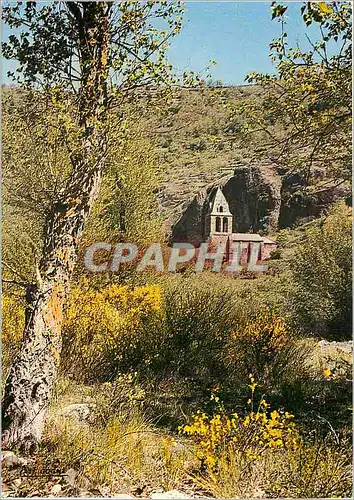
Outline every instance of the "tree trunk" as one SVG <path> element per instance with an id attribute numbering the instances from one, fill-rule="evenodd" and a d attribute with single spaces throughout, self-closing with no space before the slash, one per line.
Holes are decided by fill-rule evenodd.
<path id="1" fill-rule="evenodd" d="M 73 170 L 65 190 L 53 204 L 51 210 L 46 219 L 44 231 L 44 245 L 36 283 L 29 286 L 26 293 L 27 303 L 25 329 L 20 351 L 13 363 L 5 387 L 2 414 L 3 443 L 8 448 L 16 446 L 31 452 L 36 448 L 42 437 L 45 418 L 49 407 L 52 388 L 56 378 L 61 352 L 61 330 L 64 307 L 69 289 L 69 283 L 77 258 L 77 244 L 99 191 L 104 163 L 104 126 L 107 97 L 106 93 L 108 72 L 108 37 L 109 30 L 108 17 L 109 7 L 103 2 L 80 2 L 82 8 L 78 9 L 79 2 L 68 2 L 67 7 L 77 26 L 81 73 L 82 77 L 80 90 L 79 123 L 82 128 L 82 149 L 71 157 Z"/>

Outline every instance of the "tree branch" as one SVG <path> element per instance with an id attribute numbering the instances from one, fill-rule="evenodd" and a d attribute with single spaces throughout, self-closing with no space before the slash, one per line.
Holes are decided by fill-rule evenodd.
<path id="1" fill-rule="evenodd" d="M 17 285 L 22 287 L 27 288 L 29 284 L 30 283 L 21 282 L 19 281 L 6 279 L 2 278 L 2 282 L 5 283 Z"/>
<path id="2" fill-rule="evenodd" d="M 26 278 L 23 276 L 11 266 L 2 260 L 2 265 L 9 269 L 10 271 L 19 277 L 25 282 L 26 282 Z"/>

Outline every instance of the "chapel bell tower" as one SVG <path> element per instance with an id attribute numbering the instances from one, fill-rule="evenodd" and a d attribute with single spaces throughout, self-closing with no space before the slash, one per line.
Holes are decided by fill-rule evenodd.
<path id="1" fill-rule="evenodd" d="M 219 187 L 218 187 L 213 200 L 210 204 L 209 211 L 207 215 L 206 226 L 207 232 L 210 236 L 215 235 L 223 235 L 232 234 L 232 221 L 233 217 L 229 209 L 229 206 L 224 195 Z"/>

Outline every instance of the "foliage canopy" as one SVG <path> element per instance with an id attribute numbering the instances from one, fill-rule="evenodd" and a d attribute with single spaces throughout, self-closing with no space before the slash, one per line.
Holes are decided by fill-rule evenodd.
<path id="1" fill-rule="evenodd" d="M 238 107 L 244 117 L 243 133 L 250 139 L 261 139 L 264 145 L 261 149 L 261 154 L 267 153 L 283 172 L 295 171 L 301 174 L 307 184 L 315 182 L 317 189 L 326 189 L 332 182 L 341 183 L 351 178 L 351 115 L 352 111 L 351 86 L 352 48 L 351 35 L 352 31 L 351 8 L 350 2 L 307 2 L 301 8 L 302 20 L 307 26 L 314 25 L 319 33 L 319 40 L 313 41 L 307 36 L 308 48 L 291 47 L 288 40 L 286 16 L 287 7 L 273 2 L 272 7 L 273 19 L 277 19 L 281 25 L 281 36 L 270 43 L 270 56 L 276 68 L 276 74 L 272 75 L 253 72 L 246 77 L 247 81 L 261 86 L 264 91 L 263 98 L 258 102 L 249 102 Z"/>

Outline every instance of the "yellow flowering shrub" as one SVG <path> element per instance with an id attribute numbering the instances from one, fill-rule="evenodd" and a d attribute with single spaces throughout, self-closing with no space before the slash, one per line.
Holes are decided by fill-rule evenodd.
<path id="1" fill-rule="evenodd" d="M 236 331 L 233 335 L 230 347 L 230 358 L 232 363 L 242 364 L 246 372 L 252 372 L 257 374 L 258 378 L 263 378 L 268 364 L 274 360 L 275 356 L 281 353 L 291 342 L 291 338 L 286 326 L 285 319 L 276 315 L 271 309 L 262 309 L 258 314 L 255 319 L 251 321 L 241 330 Z"/>
<path id="2" fill-rule="evenodd" d="M 282 349 L 289 341 L 289 337 L 286 328 L 284 319 L 275 315 L 272 311 L 266 309 L 261 312 L 252 323 L 248 324 L 244 330 L 243 335 L 253 344 L 259 344 L 259 345 L 264 353 L 269 354 Z"/>
<path id="3" fill-rule="evenodd" d="M 217 403 L 216 412 L 212 417 L 200 411 L 193 416 L 191 423 L 180 428 L 180 432 L 191 436 L 196 446 L 196 454 L 207 471 L 213 481 L 217 481 L 218 464 L 220 459 L 224 460 L 233 453 L 240 453 L 248 462 L 260 459 L 266 450 L 273 450 L 294 448 L 298 447 L 298 435 L 292 414 L 286 412 L 281 409 L 270 411 L 268 403 L 263 397 L 255 410 L 254 405 L 254 392 L 257 385 L 252 374 L 250 376 L 250 387 L 252 395 L 248 402 L 250 406 L 248 413 L 243 417 L 236 413 L 227 415 L 223 404 L 215 394 L 210 397 Z"/>
<path id="4" fill-rule="evenodd" d="M 93 377 L 95 369 L 101 367 L 100 374 L 104 376 L 104 370 L 122 359 L 123 354 L 131 350 L 137 349 L 143 324 L 152 317 L 162 313 L 162 296 L 160 288 L 154 285 L 141 286 L 133 288 L 127 286 L 109 285 L 100 290 L 91 289 L 85 281 L 73 289 L 66 312 L 63 331 L 64 335 L 64 359 L 69 353 L 71 358 L 81 362 L 81 368 L 88 371 Z"/>

